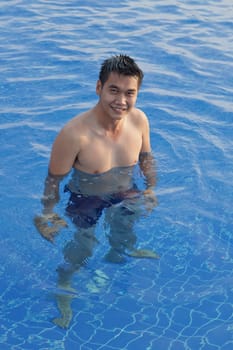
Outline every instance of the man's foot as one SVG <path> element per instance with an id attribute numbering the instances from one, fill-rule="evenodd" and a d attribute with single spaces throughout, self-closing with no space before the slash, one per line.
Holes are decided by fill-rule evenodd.
<path id="1" fill-rule="evenodd" d="M 65 295 L 59 294 L 56 295 L 56 296 L 59 312 L 60 310 L 61 316 L 62 317 L 55 318 L 52 322 L 62 328 L 68 328 L 71 321 L 73 315 L 71 307 L 71 303 L 74 296 L 63 294 Z"/>
<path id="2" fill-rule="evenodd" d="M 160 258 L 158 254 L 155 252 L 151 250 L 147 249 L 135 249 L 133 250 L 128 252 L 127 255 L 128 255 L 132 257 L 139 258 L 145 258 L 158 259 Z"/>
<path id="3" fill-rule="evenodd" d="M 72 317 L 72 312 L 70 316 L 71 317 L 62 317 L 53 319 L 53 323 L 58 326 L 64 329 L 67 329 L 69 327 Z"/>
<path id="4" fill-rule="evenodd" d="M 123 257 L 120 253 L 113 249 L 110 249 L 108 253 L 105 255 L 105 259 L 107 262 L 116 263 L 124 263 L 126 261 L 125 257 Z"/>

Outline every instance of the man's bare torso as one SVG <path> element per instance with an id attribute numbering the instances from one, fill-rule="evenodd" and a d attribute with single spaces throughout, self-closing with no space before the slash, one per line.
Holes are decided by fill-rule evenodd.
<path id="1" fill-rule="evenodd" d="M 90 113 L 82 116 L 80 120 L 78 119 L 73 121 L 74 123 L 73 128 L 77 130 L 77 143 L 79 146 L 77 156 L 73 165 L 73 167 L 86 173 L 95 174 L 104 173 L 113 168 L 133 166 L 137 163 L 142 143 L 142 132 L 133 121 L 133 115 L 129 115 L 123 122 L 119 133 L 112 134 L 111 131 L 107 131 L 98 125 Z"/>
<path id="2" fill-rule="evenodd" d="M 140 152 L 142 140 L 141 130 L 136 126 L 132 120 L 133 116 L 128 116 L 118 135 L 113 135 L 97 125 L 91 114 L 86 114 L 72 120 L 70 127 L 77 131 L 77 143 L 79 147 L 78 153 L 73 166 L 74 169 L 71 181 L 69 185 L 70 189 L 75 192 L 80 191 L 84 194 L 100 195 L 125 191 L 132 187 L 133 168 L 138 161 L 138 157 Z M 82 133 L 78 132 L 81 128 Z"/>

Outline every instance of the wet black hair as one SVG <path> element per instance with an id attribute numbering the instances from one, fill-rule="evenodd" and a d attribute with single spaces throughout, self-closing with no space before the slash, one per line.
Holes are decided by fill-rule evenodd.
<path id="1" fill-rule="evenodd" d="M 102 87 L 106 81 L 107 81 L 110 74 L 110 73 L 114 72 L 119 74 L 120 75 L 130 76 L 137 77 L 138 79 L 138 86 L 140 87 L 141 84 L 144 76 L 143 72 L 138 66 L 132 58 L 126 55 L 125 55 L 119 54 L 121 55 L 116 55 L 111 57 L 107 59 L 102 63 L 101 68 L 99 74 L 99 80 L 101 81 Z"/>

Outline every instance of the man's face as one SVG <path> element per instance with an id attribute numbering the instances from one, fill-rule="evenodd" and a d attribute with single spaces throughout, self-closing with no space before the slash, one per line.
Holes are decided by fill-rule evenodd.
<path id="1" fill-rule="evenodd" d="M 129 76 L 120 75 L 116 73 L 110 73 L 108 80 L 102 85 L 100 81 L 97 82 L 96 91 L 99 96 L 101 105 L 107 115 L 113 119 L 117 120 L 122 118 L 129 113 L 134 106 L 136 102 L 138 91 L 138 78 Z"/>

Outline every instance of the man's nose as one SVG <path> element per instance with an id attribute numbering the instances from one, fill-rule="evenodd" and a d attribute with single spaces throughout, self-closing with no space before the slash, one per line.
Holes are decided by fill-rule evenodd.
<path id="1" fill-rule="evenodd" d="M 124 94 L 122 93 L 121 93 L 117 95 L 116 102 L 120 104 L 125 104 L 126 99 Z"/>

